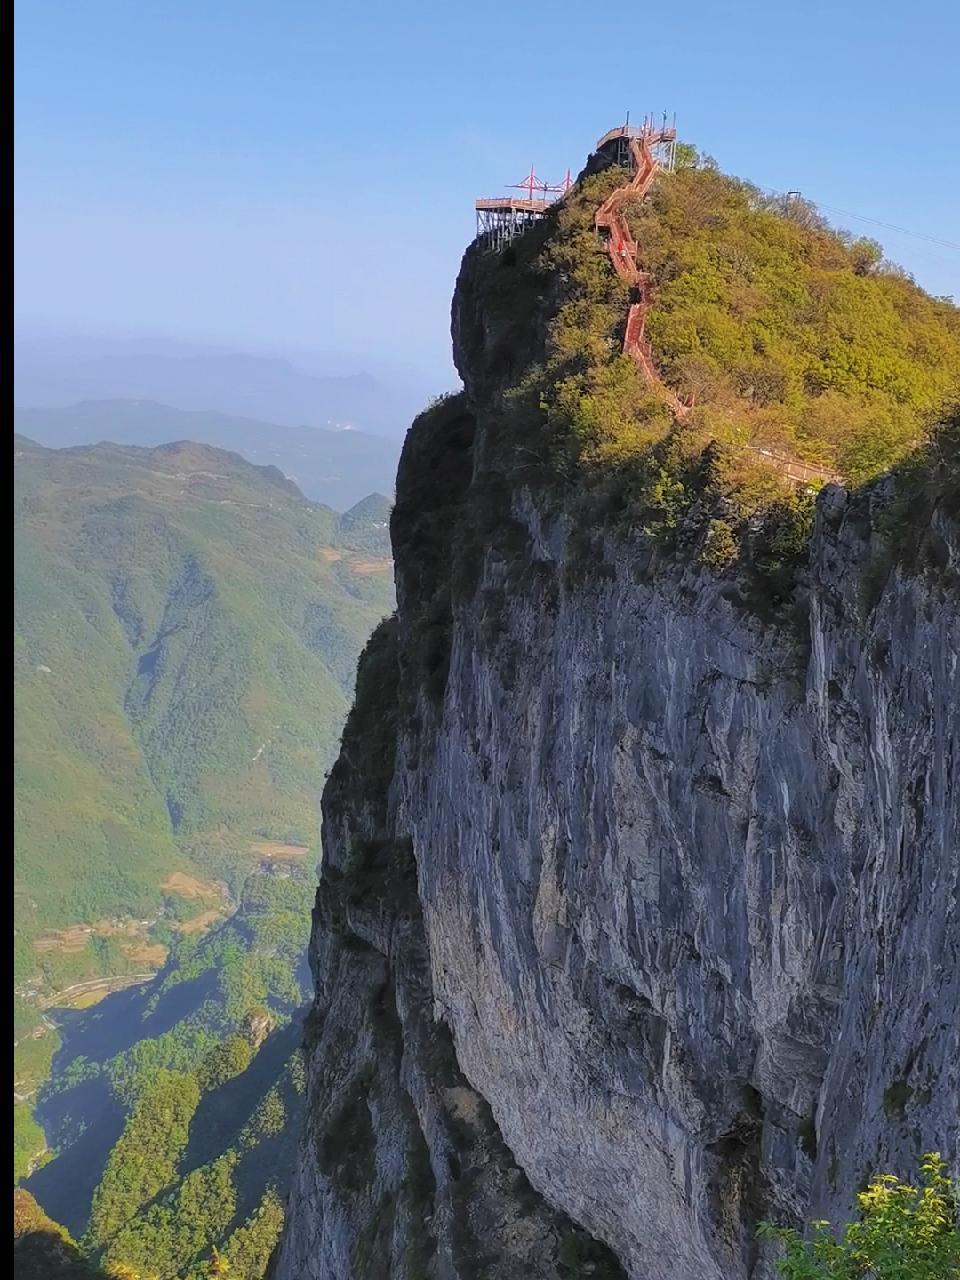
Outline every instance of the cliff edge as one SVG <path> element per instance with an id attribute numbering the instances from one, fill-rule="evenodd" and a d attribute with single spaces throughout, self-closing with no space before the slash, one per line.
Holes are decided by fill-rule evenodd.
<path id="1" fill-rule="evenodd" d="M 373 636 L 359 667 L 356 700 L 323 800 L 323 861 L 310 954 L 318 994 L 307 1034 L 308 1118 L 275 1275 L 282 1280 L 625 1277 L 635 1280 L 756 1280 L 773 1274 L 758 1222 L 846 1218 L 858 1188 L 877 1170 L 909 1175 L 928 1149 L 960 1162 L 960 807 L 957 795 L 960 682 L 960 544 L 957 415 L 895 470 L 858 487 L 827 484 L 815 498 L 746 462 L 735 433 L 717 436 L 722 395 L 704 419 L 677 426 L 603 334 L 592 330 L 598 306 L 611 333 L 624 323 L 626 300 L 602 256 L 570 262 L 562 209 L 498 256 L 468 250 L 454 302 L 454 344 L 466 391 L 426 410 L 406 438 L 392 523 L 399 609 Z M 577 184 L 595 206 L 607 177 L 601 164 Z M 580 307 L 577 352 L 563 349 L 569 306 Z M 768 421 L 751 400 L 751 431 Z"/>

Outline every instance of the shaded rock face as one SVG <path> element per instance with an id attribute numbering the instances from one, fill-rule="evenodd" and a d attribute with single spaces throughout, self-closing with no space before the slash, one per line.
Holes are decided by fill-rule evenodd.
<path id="1" fill-rule="evenodd" d="M 913 535 L 922 557 L 894 557 L 876 527 L 883 486 L 854 497 L 833 486 L 821 493 L 806 571 L 789 615 L 748 612 L 730 584 L 632 538 L 595 536 L 591 553 L 518 482 L 509 487 L 510 551 L 488 545 L 466 576 L 450 535 L 465 510 L 479 522 L 494 381 L 513 376 L 509 332 L 474 296 L 469 254 L 455 301 L 454 332 L 468 394 L 421 415 L 404 446 L 393 523 L 399 613 L 374 636 L 359 669 L 357 701 L 323 799 L 323 866 L 310 953 L 318 992 L 308 1038 L 308 1119 L 275 1273 L 282 1280 L 624 1277 L 636 1280 L 756 1280 L 774 1275 L 771 1258 L 755 1241 L 759 1220 L 844 1219 L 863 1180 L 877 1170 L 914 1175 L 921 1152 L 937 1149 L 960 1165 L 960 804 L 957 793 L 960 710 L 960 542 L 955 495 L 933 501 Z"/>
<path id="2" fill-rule="evenodd" d="M 914 1171 L 923 1150 L 958 1151 L 960 972 L 956 903 L 960 841 L 956 792 L 960 633 L 957 611 L 920 580 L 893 574 L 866 623 L 858 595 L 870 552 L 840 490 L 821 499 L 806 634 L 786 636 L 734 611 L 710 582 L 684 576 L 638 584 L 628 552 L 610 550 L 607 576 L 565 594 L 546 584 L 509 599 L 496 646 L 486 645 L 475 609 L 458 617 L 442 717 L 429 753 L 401 774 L 400 819 L 416 850 L 437 1010 L 451 1029 L 461 1069 L 490 1105 L 507 1143 L 537 1189 L 610 1246 L 630 1276 L 728 1280 L 761 1272 L 753 1237 L 760 1217 L 845 1215 L 863 1178 L 874 1170 Z M 944 524 L 935 536 L 957 565 L 956 530 Z M 547 559 L 551 548 L 527 510 L 532 544 Z"/>
<path id="3" fill-rule="evenodd" d="M 929 578 L 893 567 L 865 602 L 876 554 L 868 501 L 831 488 L 821 496 L 811 552 L 807 612 L 796 628 L 764 624 L 727 601 L 717 581 L 679 566 L 650 573 L 638 548 L 611 544 L 599 562 L 571 575 L 563 527 L 543 527 L 533 504 L 518 493 L 513 516 L 527 529 L 528 572 L 521 590 L 505 590 L 505 564 L 490 556 L 473 599 L 451 611 L 448 664 L 439 703 L 426 696 L 415 668 L 412 581 L 425 590 L 426 556 L 398 565 L 400 609 L 360 668 L 358 703 L 324 799 L 324 868 L 311 949 L 318 991 L 311 1042 L 309 1119 L 277 1273 L 283 1277 L 576 1275 L 594 1274 L 727 1280 L 770 1274 L 753 1240 L 760 1218 L 843 1217 L 864 1177 L 876 1169 L 911 1173 L 925 1149 L 958 1155 L 958 732 L 960 628 L 956 603 Z M 960 563 L 956 526 L 938 506 L 925 533 L 949 579 Z M 420 471 L 431 451 L 422 438 L 407 445 Z"/>
<path id="4" fill-rule="evenodd" d="M 357 704 L 346 729 L 342 754 L 324 794 L 324 876 L 318 892 L 311 951 L 318 998 L 307 1032 L 308 1106 L 299 1164 L 290 1196 L 288 1223 L 270 1275 L 315 1280 L 337 1277 L 488 1277 L 492 1280 L 589 1275 L 601 1280 L 623 1280 L 625 1274 L 612 1253 L 537 1193 L 505 1144 L 488 1104 L 460 1070 L 448 1029 L 435 1017 L 428 948 L 417 889 L 417 874 L 410 839 L 396 834 L 395 809 L 385 790 L 397 748 L 397 626 L 393 620 L 376 632 L 361 662 Z"/>

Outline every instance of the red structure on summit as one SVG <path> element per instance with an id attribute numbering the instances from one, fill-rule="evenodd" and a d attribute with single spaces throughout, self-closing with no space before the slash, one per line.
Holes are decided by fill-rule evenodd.
<path id="1" fill-rule="evenodd" d="M 626 323 L 623 351 L 638 363 L 647 382 L 661 390 L 675 416 L 682 419 L 689 414 L 689 407 L 670 389 L 663 384 L 655 367 L 650 345 L 645 335 L 645 320 L 649 307 L 650 275 L 638 268 L 637 247 L 625 217 L 625 207 L 629 202 L 642 200 L 648 192 L 659 169 L 673 171 L 677 132 L 674 125 L 657 125 L 649 115 L 640 126 L 625 125 L 607 132 L 597 143 L 597 151 L 614 151 L 616 161 L 632 169 L 633 175 L 629 182 L 618 188 L 605 200 L 595 215 L 595 226 L 605 238 L 614 270 L 634 291 Z"/>
<path id="2" fill-rule="evenodd" d="M 500 250 L 514 237 L 540 218 L 555 201 L 569 190 L 572 183 L 569 168 L 562 184 L 549 184 L 538 177 L 532 164 L 529 173 L 520 183 L 510 184 L 511 188 L 525 192 L 525 198 L 510 197 L 482 198 L 475 202 L 477 225 L 477 240 L 485 249 Z"/>
<path id="3" fill-rule="evenodd" d="M 539 193 L 545 202 L 547 194 L 564 192 L 566 188 L 562 185 L 551 185 L 544 182 L 535 174 L 534 167 L 531 164 L 530 172 L 522 182 L 510 185 L 515 189 L 526 190 L 528 194 L 528 200 L 532 202 L 535 198 L 534 192 Z"/>

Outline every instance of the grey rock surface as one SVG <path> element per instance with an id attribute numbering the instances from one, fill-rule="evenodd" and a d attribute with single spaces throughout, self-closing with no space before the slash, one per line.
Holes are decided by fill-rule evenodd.
<path id="1" fill-rule="evenodd" d="M 356 1107 L 375 1136 L 377 1178 L 401 1185 L 415 1146 L 434 1184 L 421 1274 L 396 1255 L 383 1275 L 565 1275 L 544 1245 L 554 1209 L 606 1246 L 635 1280 L 737 1280 L 770 1272 L 754 1241 L 759 1219 L 844 1218 L 864 1177 L 877 1169 L 911 1174 L 924 1150 L 959 1157 L 960 944 L 957 909 L 960 826 L 957 796 L 960 614 L 932 579 L 893 566 L 869 603 L 863 598 L 874 549 L 868 512 L 833 488 L 822 494 L 811 552 L 808 611 L 797 631 L 764 624 L 726 599 L 719 581 L 682 568 L 652 576 L 638 573 L 636 549 L 611 544 L 598 571 L 572 586 L 563 576 L 563 530 L 544 530 L 523 494 L 514 505 L 542 570 L 524 590 L 506 594 L 493 638 L 480 602 L 504 586 L 504 566 L 489 558 L 474 603 L 456 611 L 443 705 L 398 714 L 388 795 L 377 821 L 341 787 L 327 787 L 324 843 L 327 872 L 343 866 L 359 830 L 405 845 L 417 883 L 399 917 L 397 888 L 365 907 L 346 905 L 349 950 L 328 916 L 331 891 L 322 887 L 313 943 L 321 1032 L 312 1045 L 310 1128 L 343 1102 L 358 1071 L 379 1082 Z M 358 1239 L 355 1208 L 339 1206 L 338 1173 L 316 1161 L 317 1136 L 308 1131 L 279 1272 L 285 1278 L 379 1274 L 349 1264 Z M 466 1192 L 448 1163 L 462 1112 L 484 1120 L 466 1142 L 480 1179 Z M 390 995 L 391 1055 L 357 1026 L 386 981 Z M 472 1273 L 452 1245 L 458 1218 L 497 1255 Z M 929 533 L 954 571 L 960 562 L 956 527 L 938 514 Z M 507 1177 L 527 1181 L 537 1229 L 515 1208 Z M 529 1258 L 509 1251 L 521 1222 L 533 1233 Z M 494 1141 L 510 1174 L 497 1173 L 483 1148 Z M 409 609 L 400 572 L 400 648 Z"/>
<path id="2" fill-rule="evenodd" d="M 473 610 L 458 618 L 442 721 L 430 755 L 402 773 L 401 827 L 414 839 L 438 1014 L 451 1028 L 460 1066 L 489 1104 L 510 1148 L 539 1191 L 612 1247 L 630 1276 L 732 1279 L 750 1274 L 757 1260 L 754 1232 L 760 1216 L 845 1216 L 864 1175 L 877 1170 L 914 1171 L 921 1152 L 937 1149 L 957 1158 L 960 1000 L 957 769 L 959 615 L 921 580 L 892 573 L 868 619 L 858 597 L 869 551 L 835 491 L 824 496 L 813 546 L 808 632 L 798 640 L 737 613 L 707 580 L 636 584 L 627 552 L 609 552 L 615 575 L 567 595 L 535 591 L 510 599 L 496 648 L 484 646 Z M 939 531 L 956 565 L 955 529 Z"/>
<path id="3" fill-rule="evenodd" d="M 759 1221 L 847 1220 L 863 1181 L 879 1171 L 915 1178 L 921 1154 L 938 1149 L 960 1173 L 960 531 L 950 491 L 902 519 L 900 542 L 885 531 L 893 480 L 852 495 L 833 485 L 821 491 L 805 563 L 788 601 L 758 598 L 735 573 L 713 574 L 636 532 L 575 528 L 497 466 L 513 424 L 502 396 L 542 345 L 550 299 L 532 293 L 521 316 L 511 293 L 478 286 L 478 258 L 467 253 L 454 304 L 454 343 L 467 394 L 422 414 L 404 445 L 392 526 L 399 612 L 373 640 L 359 672 L 357 702 L 324 797 L 324 864 L 310 952 L 318 991 L 308 1050 L 308 1123 L 275 1275 L 281 1280 L 490 1280 L 625 1276 L 632 1280 L 773 1280 L 773 1257 L 755 1238 Z"/>

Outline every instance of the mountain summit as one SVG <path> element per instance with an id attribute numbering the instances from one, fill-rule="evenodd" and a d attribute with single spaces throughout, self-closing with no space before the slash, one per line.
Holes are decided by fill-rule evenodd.
<path id="1" fill-rule="evenodd" d="M 367 644 L 338 761 L 323 792 L 323 862 L 310 951 L 317 992 L 307 1035 L 307 1120 L 275 1275 L 284 1280 L 442 1276 L 755 1280 L 773 1275 L 773 1244 L 757 1238 L 760 1221 L 844 1220 L 877 1169 L 911 1175 L 922 1151 L 957 1151 L 960 1002 L 957 836 L 960 814 L 949 762 L 957 758 L 960 655 L 960 423 L 948 404 L 960 372 L 958 313 L 883 263 L 875 246 L 834 233 L 802 202 L 774 202 L 678 147 L 678 169 L 632 191 L 636 170 L 600 147 L 571 191 L 502 248 L 476 242 L 465 254 L 453 303 L 454 351 L 465 389 L 422 413 L 405 440 L 391 525 L 399 608 Z"/>

